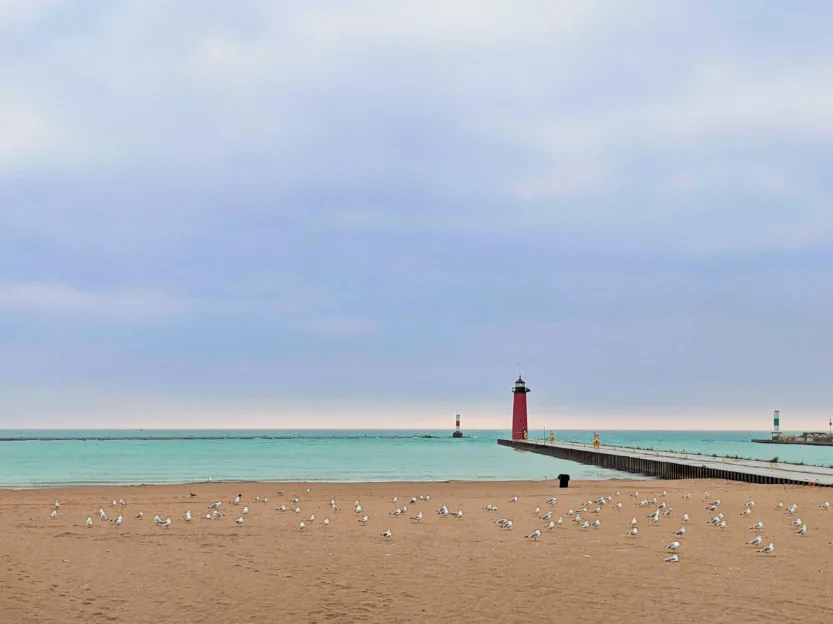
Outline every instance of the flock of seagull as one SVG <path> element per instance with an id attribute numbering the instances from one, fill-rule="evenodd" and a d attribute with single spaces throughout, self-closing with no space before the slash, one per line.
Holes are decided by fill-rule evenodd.
<path id="1" fill-rule="evenodd" d="M 608 506 L 614 511 L 622 511 L 623 505 L 622 501 L 612 502 L 621 495 L 618 491 L 614 496 L 603 496 L 595 500 L 588 500 L 580 510 L 569 509 L 565 515 L 581 530 L 595 530 L 601 526 L 600 513 Z M 654 508 L 646 517 L 649 525 L 659 525 L 662 518 L 673 517 L 675 509 L 668 505 L 668 491 L 662 491 L 660 498 L 640 499 L 639 491 L 629 495 L 636 499 L 638 508 Z M 123 499 L 113 499 L 110 506 L 119 512 L 112 511 L 113 518 L 102 508 L 86 518 L 85 527 L 94 527 L 93 516 L 97 516 L 100 522 L 108 522 L 115 527 L 121 525 L 125 519 L 122 511 L 127 505 Z M 687 532 L 685 524 L 690 520 L 688 514 L 683 514 L 681 518 L 682 526 L 671 534 L 675 539 L 666 546 L 663 562 L 676 563 L 680 561 L 679 552 L 682 546 L 681 540 Z M 709 492 L 703 492 L 703 500 L 707 511 L 715 514 L 708 523 L 722 530 L 727 526 L 727 518 L 721 510 L 721 501 L 717 499 L 709 501 Z M 784 510 L 784 514 L 792 518 L 789 523 L 796 535 L 805 536 L 809 527 L 798 515 L 798 505 L 794 504 L 786 508 L 782 503 L 778 503 L 774 510 Z M 409 516 L 408 505 L 431 501 L 429 495 L 410 498 L 409 503 L 394 508 L 389 514 L 393 517 L 402 516 L 409 517 L 411 521 L 418 523 L 424 518 L 422 510 Z M 543 527 L 545 531 L 565 526 L 564 516 L 554 517 L 552 510 L 542 514 L 541 507 L 535 507 L 532 513 L 538 516 L 539 520 L 546 523 Z M 209 504 L 200 517 L 204 521 L 214 520 L 224 517 L 222 500 Z M 248 504 L 243 502 L 241 493 L 227 504 L 234 509 L 241 508 L 240 515 L 234 522 L 238 527 L 243 526 L 249 511 Z M 463 518 L 463 510 L 451 511 L 445 504 L 435 510 L 437 515 L 459 520 Z M 367 524 L 370 518 L 364 514 L 361 504 L 357 499 L 354 503 L 354 513 L 358 516 L 357 523 Z M 296 495 L 291 501 L 295 508 L 289 509 L 286 504 L 279 507 L 275 511 L 300 514 L 299 499 Z M 152 522 L 163 528 L 169 528 L 173 523 L 172 518 L 155 515 Z M 512 519 L 502 518 L 494 521 L 502 530 L 512 530 L 514 526 Z M 627 536 L 634 537 L 639 535 L 638 521 L 635 515 L 631 521 Z M 750 500 L 745 505 L 739 516 L 748 518 L 755 507 L 755 500 Z M 536 542 L 544 535 L 542 529 L 537 529 L 523 537 Z M 759 533 L 745 543 L 756 548 L 763 544 L 763 537 Z M 301 531 L 317 520 L 313 514 L 296 525 Z M 49 518 L 56 519 L 61 508 L 61 502 L 56 500 Z M 776 550 L 773 542 L 759 549 L 758 553 L 769 554 Z M 256 496 L 251 499 L 251 503 L 268 504 L 269 498 Z M 499 509 L 490 502 L 482 509 L 488 513 L 496 513 Z M 748 528 L 757 533 L 764 527 L 763 521 L 759 521 Z M 187 510 L 180 520 L 191 522 L 196 517 Z M 335 514 L 342 509 L 331 499 L 328 505 Z M 388 529 L 380 534 L 382 538 L 389 539 L 394 534 Z M 555 496 L 545 502 L 551 508 L 559 501 Z M 830 502 L 819 504 L 821 510 L 830 510 Z M 144 512 L 138 511 L 133 520 L 143 520 Z M 323 528 L 331 523 L 327 517 L 320 522 Z M 519 502 L 516 495 L 507 502 L 513 505 Z M 597 515 L 591 522 L 581 514 Z M 400 502 L 395 495 L 390 501 L 393 506 Z M 691 493 L 681 496 L 686 500 L 691 500 Z M 833 548 L 833 540 L 827 543 Z"/>

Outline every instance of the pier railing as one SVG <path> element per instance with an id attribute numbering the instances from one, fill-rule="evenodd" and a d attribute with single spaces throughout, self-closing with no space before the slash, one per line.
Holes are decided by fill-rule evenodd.
<path id="1" fill-rule="evenodd" d="M 500 440 L 497 444 L 548 455 L 571 461 L 620 471 L 657 477 L 666 479 L 707 478 L 723 479 L 757 483 L 770 483 L 833 486 L 833 469 L 819 466 L 796 465 L 755 460 L 707 456 L 665 451 L 651 451 L 626 447 L 618 447 L 603 445 L 597 448 L 589 444 L 570 442 L 554 442 L 546 440 Z"/>

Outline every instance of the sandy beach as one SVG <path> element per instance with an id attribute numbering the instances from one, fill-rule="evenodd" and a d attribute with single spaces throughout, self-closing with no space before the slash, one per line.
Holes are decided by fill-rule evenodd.
<path id="1" fill-rule="evenodd" d="M 565 491 L 552 482 L 310 484 L 218 484 L 0 491 L 0 529 L 3 561 L 0 571 L 0 609 L 4 623 L 141 622 L 411 622 L 435 620 L 475 622 L 588 621 L 615 623 L 833 621 L 833 511 L 819 508 L 833 493 L 825 488 L 762 486 L 712 481 L 618 481 L 573 482 Z M 583 516 L 602 522 L 598 528 L 581 529 L 566 513 L 602 496 L 614 497 L 597 515 L 593 504 Z M 638 507 L 638 500 L 657 498 L 674 511 L 654 526 L 646 518 L 656 506 Z M 716 513 L 705 510 L 704 489 L 709 500 L 720 499 L 727 526 L 720 530 L 707 522 Z M 666 544 L 680 539 L 679 563 L 664 563 Z M 757 534 L 777 549 L 766 555 L 746 543 Z M 540 516 L 548 512 L 564 517 L 564 526 L 547 530 Z M 223 518 L 201 520 L 210 504 L 222 500 Z M 101 520 L 94 513 L 102 507 L 111 519 L 123 514 L 120 527 Z M 444 504 L 463 518 L 439 517 L 435 510 Z M 778 503 L 799 505 L 794 517 L 774 508 Z M 804 536 L 795 535 L 794 518 L 800 518 L 809 526 Z M 513 520 L 513 529 L 503 530 L 494 523 L 501 517 Z M 154 515 L 173 520 L 167 529 L 153 523 Z M 626 535 L 633 517 L 638 518 L 639 535 Z M 245 504 L 250 509 L 242 526 L 234 524 Z M 523 537 L 537 528 L 543 531 L 537 542 Z M 756 501 L 750 515 L 740 516 L 748 500 Z M 409 511 L 398 517 L 389 513 L 405 503 Z M 61 504 L 55 519 L 50 518 L 56 498 Z M 683 525 L 688 531 L 678 539 L 672 534 Z M 487 502 L 498 506 L 497 513 L 483 510 Z M 765 522 L 762 531 L 749 530 L 757 521 Z M 409 502 L 411 498 L 427 495 L 431 501 Z M 335 512 L 328 505 L 332 498 L 342 510 Z M 363 505 L 360 515 L 353 510 L 356 499 Z M 421 510 L 424 516 L 420 522 L 409 519 Z M 94 526 L 85 528 L 86 517 L 93 516 Z M 121 497 L 127 506 L 111 506 Z M 195 519 L 182 520 L 187 509 Z M 242 493 L 240 505 L 229 503 Z M 390 528 L 390 540 L 379 535 Z"/>

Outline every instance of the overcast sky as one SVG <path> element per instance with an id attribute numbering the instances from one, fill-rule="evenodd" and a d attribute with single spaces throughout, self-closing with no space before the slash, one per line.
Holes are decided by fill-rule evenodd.
<path id="1" fill-rule="evenodd" d="M 625 428 L 769 428 L 771 409 L 781 408 L 784 428 L 824 428 L 833 410 L 833 8 L 831 2 L 701 1 L 316 1 L 3 0 L 0 4 L 0 427 L 170 427 L 449 426 L 459 411 L 469 427 L 509 427 L 516 362 L 530 385 L 530 427 Z"/>

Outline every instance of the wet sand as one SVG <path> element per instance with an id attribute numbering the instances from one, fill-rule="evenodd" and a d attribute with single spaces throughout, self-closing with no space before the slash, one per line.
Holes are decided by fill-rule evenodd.
<path id="1" fill-rule="evenodd" d="M 214 484 L 15 491 L 0 491 L 0 621 L 6 623 L 143 622 L 420 622 L 434 620 L 469 622 L 590 621 L 609 623 L 741 622 L 833 622 L 833 511 L 818 508 L 833 492 L 827 488 L 766 486 L 716 481 L 610 481 L 573 483 L 564 491 L 551 482 L 323 484 Z M 615 496 L 598 514 L 583 514 L 589 521 L 600 518 L 601 527 L 581 530 L 566 511 L 606 495 Z M 649 527 L 647 517 L 654 507 L 637 507 L 634 490 L 643 498 L 664 498 L 674 514 Z M 728 527 L 720 530 L 707 523 L 714 514 L 704 509 L 703 490 L 721 503 Z M 770 556 L 745 543 L 757 533 L 748 528 L 761 519 L 763 543 L 775 542 L 776 551 Z M 565 517 L 565 526 L 547 531 L 533 508 Z M 680 563 L 664 563 L 665 545 L 678 538 Z M 223 519 L 201 520 L 208 504 L 222 500 Z M 461 520 L 439 517 L 434 511 L 442 504 L 465 513 Z M 250 511 L 241 527 L 234 525 L 244 506 L 228 503 L 240 492 Z M 101 506 L 111 518 L 123 513 L 123 525 L 114 527 L 93 515 Z M 809 526 L 805 537 L 795 535 L 790 523 L 798 516 Z M 298 495 L 301 514 L 275 510 Z M 794 518 L 773 507 L 779 502 L 800 506 Z M 512 519 L 515 528 L 503 531 L 494 522 L 500 518 Z M 626 534 L 634 515 L 641 533 L 633 538 Z M 173 519 L 169 529 L 154 525 L 153 516 Z M 750 498 L 757 502 L 750 516 L 739 516 Z M 544 534 L 536 543 L 523 537 L 537 528 Z M 393 518 L 391 510 L 407 503 L 408 514 Z M 62 502 L 57 519 L 49 519 L 56 498 Z M 312 514 L 317 518 L 302 531 L 296 526 Z M 409 504 L 408 499 L 429 494 L 431 501 Z M 126 500 L 125 508 L 110 506 L 113 498 Z M 671 534 L 683 525 L 688 530 L 681 539 Z M 334 513 L 327 504 L 332 498 L 343 510 Z M 482 510 L 488 501 L 498 506 L 497 513 Z M 418 523 L 408 518 L 421 510 L 425 518 Z M 181 519 L 187 509 L 195 516 L 190 523 Z M 364 507 L 360 515 L 352 507 L 357 498 Z M 393 534 L 390 540 L 379 535 L 389 528 Z M 559 499 L 553 507 L 545 503 L 553 495 Z M 256 496 L 269 498 L 266 504 L 251 500 Z M 83 525 L 92 514 L 94 527 Z M 356 520 L 368 514 L 367 526 Z M 622 511 L 612 509 L 621 500 Z"/>

